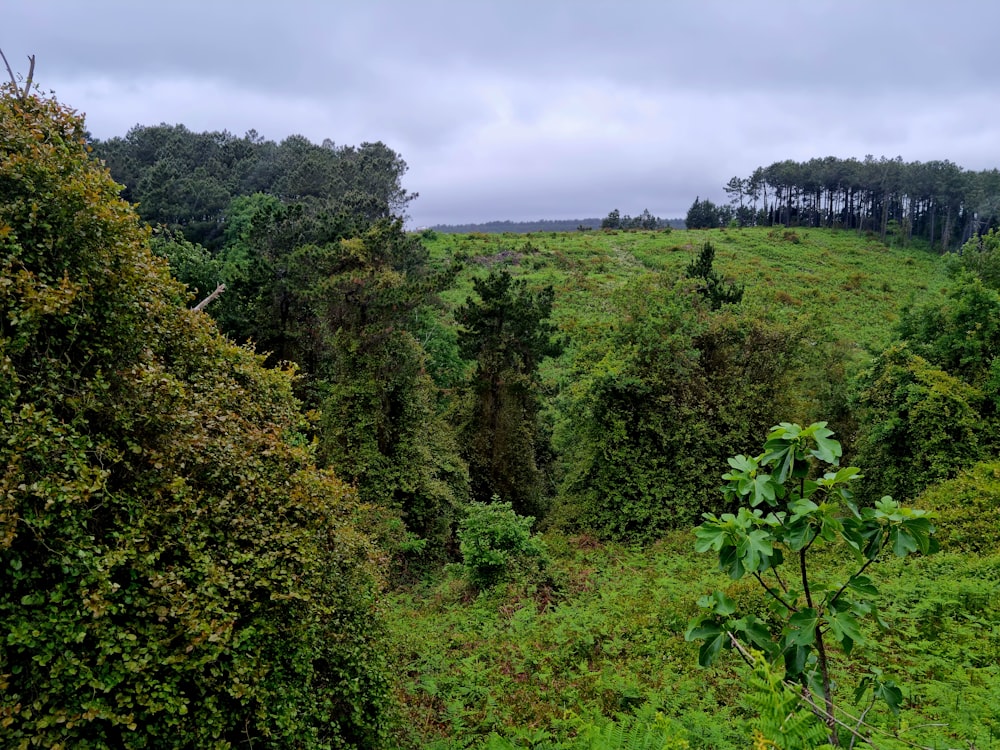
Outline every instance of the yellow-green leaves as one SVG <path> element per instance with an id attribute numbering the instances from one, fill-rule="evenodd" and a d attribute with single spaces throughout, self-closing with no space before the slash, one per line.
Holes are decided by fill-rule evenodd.
<path id="1" fill-rule="evenodd" d="M 353 490 L 314 466 L 310 446 L 293 439 L 303 426 L 288 373 L 264 369 L 260 358 L 224 339 L 205 316 L 185 310 L 183 291 L 149 251 L 147 234 L 101 165 L 88 157 L 82 120 L 53 100 L 0 98 L 0 399 L 0 715 L 4 746 L 219 747 L 244 743 L 287 747 L 374 746 L 383 731 L 386 688 L 374 599 L 377 581 L 370 544 L 348 521 L 359 511 Z"/>

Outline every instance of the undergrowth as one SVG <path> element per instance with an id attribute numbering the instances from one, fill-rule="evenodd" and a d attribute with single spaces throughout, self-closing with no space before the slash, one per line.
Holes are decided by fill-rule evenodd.
<path id="1" fill-rule="evenodd" d="M 599 543 L 590 537 L 549 534 L 545 540 L 563 586 L 558 592 L 519 580 L 478 594 L 467 586 L 458 565 L 414 587 L 391 594 L 386 601 L 397 674 L 395 689 L 400 709 L 396 741 L 405 748 L 605 748 L 593 736 L 662 722 L 665 747 L 746 748 L 760 717 L 760 703 L 748 690 L 753 672 L 734 655 L 710 669 L 699 669 L 696 644 L 684 642 L 684 631 L 699 596 L 718 586 L 752 606 L 759 593 L 708 569 L 694 552 L 692 533 L 676 531 L 646 550 Z M 933 557 L 902 561 L 886 560 L 876 581 L 886 600 L 883 616 L 894 624 L 892 635 L 873 634 L 862 662 L 878 664 L 885 675 L 907 686 L 901 716 L 873 710 L 864 717 L 882 747 L 991 747 L 999 741 L 1000 683 L 1000 554 L 977 556 L 941 553 Z M 833 675 L 849 681 L 838 664 Z"/>

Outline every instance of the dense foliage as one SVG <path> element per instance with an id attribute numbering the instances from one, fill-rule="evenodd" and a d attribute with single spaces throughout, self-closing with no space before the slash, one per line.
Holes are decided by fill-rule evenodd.
<path id="1" fill-rule="evenodd" d="M 5 744 L 13 746 L 82 747 L 373 747 L 384 734 L 387 688 L 375 602 L 374 550 L 353 525 L 360 509 L 350 488 L 314 466 L 288 372 L 263 369 L 260 358 L 222 338 L 206 316 L 185 309 L 186 294 L 149 250 L 149 234 L 108 175 L 88 153 L 81 118 L 52 100 L 5 95 L 0 101 L 0 420 L 0 633 L 0 718 Z"/>
<path id="2" fill-rule="evenodd" d="M 818 742 L 825 732 L 780 677 L 797 678 L 821 697 L 824 683 L 861 684 L 861 717 L 903 737 L 906 711 L 949 722 L 934 741 L 989 743 L 988 706 L 999 702 L 995 617 L 974 592 L 996 586 L 996 564 L 985 542 L 996 531 L 996 450 L 1000 446 L 997 233 L 977 236 L 946 264 L 937 262 L 920 236 L 948 245 L 991 219 L 967 194 L 949 210 L 947 190 L 927 198 L 871 176 L 897 167 L 866 160 L 856 183 L 799 183 L 773 169 L 754 185 L 731 179 L 729 207 L 697 199 L 688 224 L 712 229 L 665 232 L 656 216 L 609 214 L 602 231 L 513 235 L 406 233 L 400 215 L 412 197 L 399 184 L 406 163 L 380 143 L 341 148 L 293 137 L 280 144 L 161 125 L 93 146 L 157 230 L 145 230 L 88 156 L 80 122 L 52 102 L 5 100 L 0 245 L 4 260 L 0 341 L 3 489 L 0 521 L 2 726 L 22 743 L 133 746 L 377 746 L 384 740 L 401 747 L 718 747 Z M 770 576 L 779 547 L 810 552 L 809 582 L 851 574 L 821 547 L 838 533 L 864 557 L 848 588 L 811 588 L 813 604 L 782 592 L 783 614 L 747 581 L 722 581 L 694 559 L 683 530 L 704 512 L 747 533 L 727 559 Z M 777 453 L 750 454 L 767 428 L 782 420 L 810 421 L 828 416 L 867 475 L 827 479 L 804 473 L 764 482 Z M 940 536 L 951 556 L 941 564 L 884 560 L 871 528 L 907 525 L 883 492 L 924 501 L 954 528 Z M 720 623 L 738 606 L 761 654 L 751 675 L 722 653 L 711 671 L 695 672 L 695 647 L 682 639 L 698 590 Z M 716 467 L 741 451 L 750 489 L 793 504 L 789 535 L 742 506 L 741 492 L 719 493 Z M 809 648 L 829 638 L 887 671 L 860 675 L 833 659 L 814 680 Z M 380 618 L 388 608 L 400 723 L 388 727 Z M 874 587 L 900 626 L 879 636 L 864 616 Z M 377 608 L 375 558 L 392 565 L 395 588 Z M 261 357 L 220 337 L 206 316 L 185 308 L 214 292 L 207 310 L 231 341 L 256 345 Z M 948 701 L 957 691 L 971 707 L 966 715 Z M 605 546 L 610 537 L 646 547 Z"/>
<path id="3" fill-rule="evenodd" d="M 620 319 L 580 360 L 582 370 L 570 406 L 575 430 L 562 436 L 566 443 L 567 474 L 561 497 L 561 516 L 613 538 L 653 540 L 666 529 L 690 524 L 702 512 L 723 507 L 712 493 L 718 479 L 701 468 L 723 460 L 735 446 L 751 446 L 778 414 L 791 407 L 789 386 L 796 372 L 801 332 L 787 325 L 762 320 L 744 311 L 712 313 L 695 289 L 675 285 L 669 276 L 644 277 L 621 289 L 615 299 Z"/>
<path id="4" fill-rule="evenodd" d="M 912 498 L 932 484 L 955 476 L 961 470 L 995 455 L 1000 444 L 1000 294 L 973 271 L 980 271 L 990 280 L 990 246 L 994 236 L 991 232 L 981 250 L 977 240 L 971 241 L 959 261 L 953 263 L 953 281 L 946 294 L 905 310 L 896 328 L 897 341 L 881 353 L 858 381 L 858 405 L 864 424 L 858 443 L 859 456 L 869 467 L 864 487 L 869 499 L 885 493 Z"/>
<path id="5" fill-rule="evenodd" d="M 408 167 L 401 157 L 379 141 L 358 146 L 338 146 L 328 140 L 317 146 L 301 135 L 290 136 L 278 144 L 264 139 L 252 130 L 241 138 L 227 132 L 193 133 L 183 125 L 134 126 L 125 136 L 92 143 L 96 157 L 105 161 L 113 177 L 124 185 L 123 198 L 138 205 L 139 216 L 151 224 L 181 229 L 188 240 L 215 249 L 220 248 L 234 199 L 259 193 L 271 195 L 284 201 L 313 200 L 328 204 L 333 203 L 348 213 L 372 219 L 401 212 L 414 197 L 399 185 Z"/>

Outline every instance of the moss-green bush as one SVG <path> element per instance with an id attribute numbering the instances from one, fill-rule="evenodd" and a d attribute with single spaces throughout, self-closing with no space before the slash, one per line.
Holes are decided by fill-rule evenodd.
<path id="1" fill-rule="evenodd" d="M 472 502 L 468 508 L 466 515 L 459 524 L 458 536 L 467 580 L 475 588 L 487 588 L 519 574 L 537 573 L 544 569 L 547 561 L 547 555 L 543 542 L 530 531 L 535 518 L 516 514 L 510 503 L 496 501 L 492 503 Z"/>
<path id="2" fill-rule="evenodd" d="M 185 309 L 186 293 L 148 249 L 149 235 L 102 166 L 89 158 L 82 119 L 53 100 L 15 97 L 7 88 L 0 99 L 0 471 L 0 721 L 4 746 L 159 748 L 268 747 L 373 747 L 382 738 L 387 690 L 375 603 L 376 579 L 369 542 L 351 523 L 358 507 L 352 491 L 333 476 L 315 469 L 287 372 L 267 370 L 253 353 L 227 342 L 204 314 Z"/>
<path id="3" fill-rule="evenodd" d="M 936 536 L 943 550 L 954 552 L 991 553 L 996 551 L 1000 537 L 1000 462 L 989 461 L 977 464 L 961 472 L 956 478 L 933 485 L 923 492 L 916 502 L 919 507 L 937 512 L 935 524 L 937 528 Z"/>

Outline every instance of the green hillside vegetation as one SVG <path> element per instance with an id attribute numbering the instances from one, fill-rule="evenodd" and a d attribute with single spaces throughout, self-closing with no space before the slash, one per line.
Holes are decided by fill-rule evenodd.
<path id="1" fill-rule="evenodd" d="M 808 318 L 833 331 L 860 353 L 878 351 L 889 341 L 891 328 L 905 304 L 941 290 L 947 280 L 941 258 L 915 243 L 908 248 L 890 247 L 874 238 L 836 230 L 756 227 L 743 229 L 649 231 L 615 231 L 487 235 L 481 234 L 454 235 L 431 233 L 424 241 L 434 259 L 462 258 L 467 267 L 466 279 L 498 264 L 538 285 L 553 284 L 560 300 L 554 307 L 554 317 L 568 334 L 598 330 L 615 317 L 605 300 L 624 281 L 647 273 L 665 271 L 680 274 L 707 241 L 716 247 L 715 267 L 724 277 L 747 286 L 747 301 L 785 320 Z M 458 303 L 470 292 L 469 281 L 461 282 L 443 296 Z"/>
<path id="2" fill-rule="evenodd" d="M 768 171 L 769 207 L 739 228 L 628 230 L 461 235 L 404 231 L 403 160 L 381 143 L 351 147 L 190 132 L 182 126 L 135 127 L 125 138 L 88 144 L 82 120 L 60 104 L 10 87 L 0 103 L 0 450 L 0 732 L 17 747 L 622 748 L 852 747 L 992 747 L 1000 730 L 1000 556 L 1000 235 L 970 232 L 961 254 L 938 254 L 971 227 L 972 199 L 909 205 L 906 191 L 868 183 L 807 194 Z M 915 222 L 911 234 L 888 225 L 897 215 Z M 846 201 L 849 229 L 833 211 Z M 737 200 L 757 200 L 734 182 Z"/>

